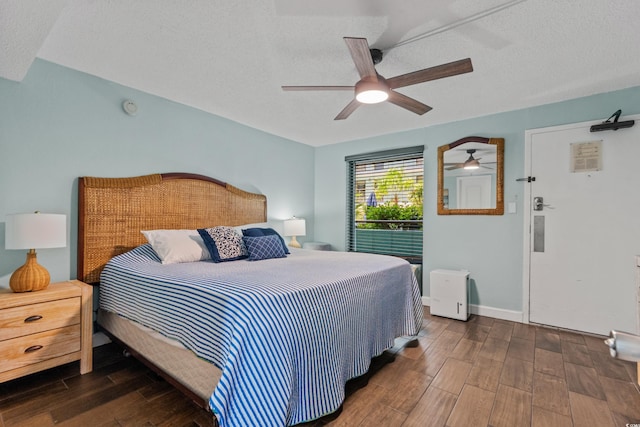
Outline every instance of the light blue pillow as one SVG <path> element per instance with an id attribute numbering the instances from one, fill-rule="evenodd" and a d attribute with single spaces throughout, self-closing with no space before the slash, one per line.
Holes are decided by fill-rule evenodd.
<path id="1" fill-rule="evenodd" d="M 249 236 L 242 237 L 248 252 L 248 260 L 251 261 L 261 260 L 275 258 L 282 258 L 287 256 L 283 248 L 279 235 L 267 235 L 265 236 L 257 236 L 253 237 Z"/>

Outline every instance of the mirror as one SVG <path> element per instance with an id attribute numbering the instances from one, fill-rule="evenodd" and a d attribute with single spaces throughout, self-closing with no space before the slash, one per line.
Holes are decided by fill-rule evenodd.
<path id="1" fill-rule="evenodd" d="M 504 163 L 504 138 L 486 138 L 471 136 L 456 141 L 438 148 L 438 174 L 437 211 L 439 215 L 504 215 L 503 187 Z"/>

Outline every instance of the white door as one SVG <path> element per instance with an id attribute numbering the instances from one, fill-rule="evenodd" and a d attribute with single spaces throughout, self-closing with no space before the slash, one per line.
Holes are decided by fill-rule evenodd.
<path id="1" fill-rule="evenodd" d="M 526 192 L 529 230 L 525 238 L 529 257 L 525 262 L 525 276 L 528 262 L 529 318 L 531 322 L 605 335 L 612 329 L 637 333 L 638 300 L 634 274 L 634 259 L 640 252 L 640 115 L 623 119 L 635 119 L 637 123 L 633 128 L 590 133 L 590 123 L 586 123 L 526 131 L 526 144 L 529 175 L 535 178 Z M 535 210 L 535 197 L 543 197 L 541 210 Z"/>
<path id="2" fill-rule="evenodd" d="M 486 209 L 491 208 L 491 197 L 492 179 L 491 175 L 479 175 L 475 176 L 457 177 L 457 207 L 460 209 Z"/>

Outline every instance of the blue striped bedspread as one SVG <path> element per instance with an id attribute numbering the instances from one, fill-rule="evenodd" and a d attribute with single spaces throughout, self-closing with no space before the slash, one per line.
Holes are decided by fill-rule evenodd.
<path id="1" fill-rule="evenodd" d="M 337 410 L 343 402 L 345 381 L 367 372 L 372 358 L 392 346 L 396 337 L 417 334 L 422 320 L 422 307 L 417 283 L 408 263 L 399 258 L 368 254 L 302 250 L 295 250 L 286 258 L 256 261 L 204 262 L 163 265 L 149 245 L 144 245 L 110 260 L 101 276 L 100 307 L 140 323 L 180 342 L 200 357 L 213 363 L 223 371 L 209 403 L 221 426 L 288 426 L 315 419 Z"/>

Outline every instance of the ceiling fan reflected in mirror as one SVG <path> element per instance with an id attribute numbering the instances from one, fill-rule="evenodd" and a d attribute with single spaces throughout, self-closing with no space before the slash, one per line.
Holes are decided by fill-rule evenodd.
<path id="1" fill-rule="evenodd" d="M 445 170 L 453 170 L 458 169 L 473 170 L 478 169 L 481 167 L 488 169 L 493 169 L 485 165 L 491 164 L 495 164 L 497 162 L 483 162 L 482 164 L 478 161 L 483 158 L 474 158 L 473 154 L 477 152 L 477 149 L 468 149 L 465 151 L 469 154 L 469 158 L 465 161 L 461 163 L 444 163 Z"/>
<path id="2" fill-rule="evenodd" d="M 371 49 L 366 39 L 362 38 L 345 37 L 344 39 L 360 76 L 360 80 L 354 86 L 282 86 L 283 91 L 334 90 L 354 90 L 354 98 L 333 120 L 342 120 L 347 118 L 362 104 L 372 104 L 387 101 L 420 115 L 429 111 L 433 108 L 398 92 L 394 89 L 474 71 L 469 58 L 448 63 L 397 76 L 387 79 L 377 73 L 374 65 L 382 61 L 382 52 L 377 49 Z"/>

